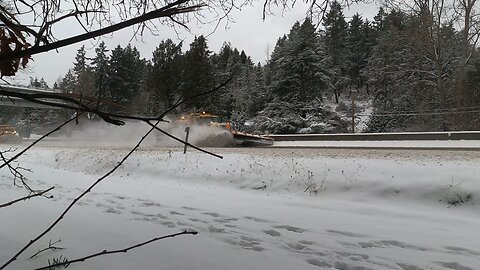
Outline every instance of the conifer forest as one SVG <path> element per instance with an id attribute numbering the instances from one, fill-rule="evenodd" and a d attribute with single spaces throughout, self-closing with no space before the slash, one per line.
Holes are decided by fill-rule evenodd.
<path id="1" fill-rule="evenodd" d="M 133 46 L 109 48 L 102 42 L 92 51 L 86 51 L 84 47 L 79 49 L 71 69 L 65 71 L 65 75 L 52 86 L 48 86 L 43 79 L 31 78 L 31 86 L 43 88 L 57 88 L 67 92 L 99 97 L 114 104 L 108 110 L 122 110 L 142 115 L 155 115 L 169 107 L 179 99 L 197 94 L 212 88 L 230 77 L 234 78 L 225 88 L 208 96 L 190 101 L 178 109 L 177 113 L 201 111 L 208 111 L 237 123 L 240 130 L 273 133 L 330 133 L 351 132 L 349 120 L 354 109 L 350 100 L 367 101 L 371 108 L 367 111 L 357 110 L 358 114 L 369 119 L 364 132 L 477 130 L 480 126 L 480 53 L 477 48 L 478 33 L 472 19 L 471 29 L 458 27 L 459 18 L 417 6 L 409 10 L 379 8 L 376 16 L 371 20 L 356 14 L 350 18 L 345 18 L 343 6 L 333 1 L 323 20 L 319 24 L 307 18 L 292 25 L 288 34 L 279 37 L 266 62 L 257 64 L 241 49 L 226 41 L 219 52 L 209 50 L 208 39 L 198 35 L 189 46 L 168 39 L 160 41 L 150 58 L 141 58 L 138 50 Z M 34 121 L 37 109 L 23 109 L 29 121 Z M 3 108 L 5 118 L 18 113 L 9 108 Z M 49 119 L 56 119 L 54 111 Z"/>

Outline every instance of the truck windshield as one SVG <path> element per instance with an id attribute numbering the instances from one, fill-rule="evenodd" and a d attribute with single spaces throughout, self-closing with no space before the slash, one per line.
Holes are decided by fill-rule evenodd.
<path id="1" fill-rule="evenodd" d="M 201 122 L 203 124 L 218 123 L 220 122 L 218 117 L 202 117 L 200 121 L 198 122 Z"/>

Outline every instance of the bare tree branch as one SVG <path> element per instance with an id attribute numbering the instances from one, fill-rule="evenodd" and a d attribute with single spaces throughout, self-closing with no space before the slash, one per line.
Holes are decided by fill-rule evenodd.
<path id="1" fill-rule="evenodd" d="M 18 165 L 14 167 L 9 163 L 8 162 L 8 167 L 10 172 L 14 178 L 13 181 L 15 186 L 20 186 L 16 184 L 16 180 L 19 179 L 22 183 L 23 187 L 27 189 L 28 191 L 32 193 L 37 192 L 31 188 L 26 182 L 25 179 L 26 179 L 20 171 L 21 170 L 32 172 L 30 170 L 23 168 Z M 4 152 L 0 151 L 0 157 L 3 162 L 7 163 L 7 160 L 4 154 Z M 13 151 L 16 151 L 11 149 L 6 151 L 15 152 Z"/>
<path id="2" fill-rule="evenodd" d="M 12 257 L 0 267 L 0 270 L 6 267 L 17 259 L 19 255 L 26 251 L 28 248 L 39 240 L 54 228 L 65 216 L 69 212 L 72 207 L 76 205 L 78 201 L 86 195 L 101 182 L 111 175 L 114 172 L 139 148 L 141 144 L 155 128 L 152 127 L 139 141 L 117 164 L 109 171 L 97 180 L 89 187 L 72 201 L 67 207 L 53 223 L 36 237 L 30 241 L 22 248 Z M 161 121 L 157 121 L 156 126 Z"/>
<path id="3" fill-rule="evenodd" d="M 156 130 L 169 137 L 185 145 L 195 149 L 199 151 L 213 156 L 218 158 L 223 159 L 223 156 L 216 154 L 212 152 L 208 151 L 196 146 L 189 143 L 169 133 L 155 125 L 149 121 L 145 121 L 148 125 Z"/>
<path id="4" fill-rule="evenodd" d="M 195 235 L 199 232 L 185 231 L 182 232 L 173 234 L 155 238 L 149 240 L 129 247 L 123 249 L 111 250 L 112 251 L 105 250 L 91 255 L 76 259 L 72 260 L 67 260 L 63 262 L 42 267 L 34 269 L 37 270 L 43 270 L 50 269 L 61 266 L 67 266 L 71 264 L 85 261 L 96 257 L 114 254 L 119 253 L 126 253 L 131 250 L 138 248 L 157 241 L 169 238 L 172 238 L 183 235 Z"/>
<path id="5" fill-rule="evenodd" d="M 38 241 L 55 227 L 65 216 L 70 210 L 81 199 L 86 195 L 101 182 L 111 175 L 114 172 L 139 148 L 141 144 L 154 130 L 158 130 L 168 136 L 184 143 L 186 143 L 172 135 L 171 135 L 160 129 L 156 126 L 161 122 L 158 120 L 154 125 L 149 121 L 144 121 L 152 127 L 150 129 L 128 153 L 109 171 L 97 180 L 89 187 L 72 201 L 56 220 L 54 220 L 51 225 L 42 232 L 36 237 L 30 241 L 6 262 L 0 267 L 0 270 L 5 268 L 13 262 L 32 245 Z M 223 83 L 211 90 L 187 98 L 178 102 L 159 116 L 158 119 L 163 119 L 164 116 L 182 104 L 188 101 L 213 92 L 224 86 L 232 80 L 232 76 Z M 40 138 L 18 154 L 0 166 L 0 169 L 7 165 L 20 156 L 40 141 L 75 119 L 74 117 Z M 186 144 L 189 146 L 217 157 L 223 158 L 220 156 L 201 149 L 190 144 Z"/>
<path id="6" fill-rule="evenodd" d="M 0 204 L 0 208 L 6 207 L 12 205 L 21 201 L 27 200 L 36 197 L 41 196 L 50 191 L 54 189 L 54 187 L 51 187 L 51 188 L 38 192 L 35 193 L 18 199 L 2 204 Z"/>
<path id="7" fill-rule="evenodd" d="M 195 5 L 184 7 L 179 6 L 189 1 L 190 0 L 178 0 L 161 8 L 131 19 L 104 28 L 89 32 L 69 38 L 50 43 L 40 46 L 35 46 L 22 50 L 16 50 L 7 54 L 0 55 L 0 63 L 17 59 L 21 59 L 25 57 L 29 57 L 36 54 L 63 47 L 110 33 L 129 27 L 142 22 L 154 19 L 166 17 L 166 18 L 175 15 L 192 12 L 204 7 L 204 5 Z"/>
<path id="8" fill-rule="evenodd" d="M 54 245 L 61 242 L 61 239 L 58 240 L 54 242 L 53 243 L 50 239 L 48 246 L 40 250 L 39 250 L 29 258 L 31 259 L 37 256 L 41 253 L 49 250 L 56 251 L 56 250 L 60 250 L 65 249 Z"/>

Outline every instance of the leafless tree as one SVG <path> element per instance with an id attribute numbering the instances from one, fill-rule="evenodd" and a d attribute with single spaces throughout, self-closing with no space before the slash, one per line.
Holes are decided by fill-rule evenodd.
<path id="1" fill-rule="evenodd" d="M 446 25 L 451 24 L 461 31 L 460 42 L 460 55 L 459 59 L 450 59 L 450 61 L 455 62 L 456 70 L 456 83 L 454 99 L 456 107 L 466 107 L 471 106 L 472 94 L 466 85 L 465 81 L 467 68 L 478 45 L 480 37 L 480 2 L 476 0 L 416 0 L 410 1 L 388 0 L 382 0 L 383 5 L 395 9 L 403 10 L 410 13 L 412 12 L 421 19 L 421 26 L 417 37 L 425 44 L 424 51 L 429 60 L 433 62 L 436 67 L 437 86 L 442 102 L 446 103 L 446 90 L 443 80 L 441 57 L 447 46 L 442 38 L 442 27 Z"/>
<path id="2" fill-rule="evenodd" d="M 457 106 L 462 107 L 467 107 L 471 105 L 470 103 L 473 97 L 465 85 L 466 73 L 466 68 L 471 59 L 480 38 L 480 23 L 479 2 L 476 0 L 456 0 L 454 7 L 458 15 L 460 25 L 462 29 L 461 50 L 461 58 L 459 62 L 458 78 L 457 94 L 456 96 Z"/>

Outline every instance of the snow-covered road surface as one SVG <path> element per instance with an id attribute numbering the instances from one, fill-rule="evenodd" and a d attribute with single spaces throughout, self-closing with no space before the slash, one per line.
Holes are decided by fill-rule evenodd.
<path id="1" fill-rule="evenodd" d="M 184 156 L 179 148 L 165 149 L 146 148 L 135 153 L 120 170 L 107 179 L 81 201 L 54 230 L 6 269 L 30 269 L 46 265 L 48 260 L 63 255 L 71 260 L 106 249 L 123 248 L 155 237 L 188 229 L 200 232 L 198 236 L 184 236 L 155 243 L 124 254 L 101 257 L 67 268 L 74 269 L 276 269 L 400 269 L 405 270 L 428 269 L 479 269 L 480 261 L 479 207 L 480 199 L 480 152 L 350 150 L 230 149 L 213 149 L 224 156 L 222 160 L 191 151 Z M 43 188 L 55 185 L 53 200 L 38 198 L 0 209 L 0 264 L 7 260 L 28 241 L 47 227 L 72 200 L 101 175 L 114 166 L 126 153 L 127 149 L 67 148 L 46 147 L 34 149 L 19 160 L 21 166 L 32 169 L 29 180 L 34 187 Z M 25 195 L 25 190 L 12 187 L 12 176 L 5 169 L 0 172 L 0 203 Z M 30 260 L 33 253 L 60 238 L 63 249 L 44 253 Z"/>

